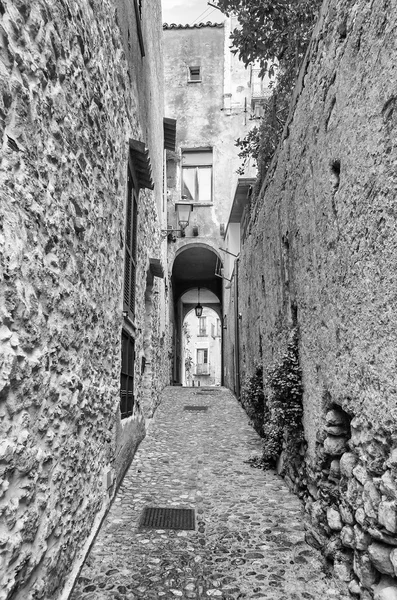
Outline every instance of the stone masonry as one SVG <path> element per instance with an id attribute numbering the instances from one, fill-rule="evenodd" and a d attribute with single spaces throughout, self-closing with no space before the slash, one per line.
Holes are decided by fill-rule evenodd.
<path id="1" fill-rule="evenodd" d="M 161 12 L 160 1 L 145 7 L 141 18 L 146 57 L 140 57 L 133 6 L 119 0 L 117 7 L 123 27 L 118 27 L 116 4 L 108 0 L 31 0 L 0 0 L 0 448 L 0 599 L 23 600 L 56 598 L 77 568 L 138 442 L 145 436 L 145 415 L 152 414 L 154 406 L 139 407 L 143 396 L 140 367 L 136 369 L 136 405 L 134 415 L 120 423 L 119 397 L 126 186 L 129 139 L 137 139 L 149 146 L 155 190 L 140 192 L 136 301 L 136 354 L 141 356 L 145 326 L 145 290 L 150 257 L 159 257 L 159 208 L 162 196 L 162 109 Z M 159 296 L 164 296 L 163 284 L 155 277 L 149 323 L 155 340 L 152 350 L 152 404 L 156 402 L 156 391 L 164 385 L 165 359 L 159 345 L 167 333 L 160 329 Z M 123 430 L 129 426 L 128 452 L 124 452 Z M 159 100 L 148 108 L 148 96 Z"/>
<path id="2" fill-rule="evenodd" d="M 324 3 L 295 92 L 293 104 L 281 144 L 257 200 L 253 203 L 239 263 L 239 304 L 241 308 L 241 349 L 243 374 L 249 375 L 258 361 L 266 370 L 283 351 L 292 324 L 297 323 L 304 392 L 304 424 L 307 443 L 306 471 L 294 484 L 305 499 L 308 516 L 308 537 L 331 559 L 340 578 L 349 583 L 351 592 L 362 599 L 397 599 L 397 531 L 396 292 L 396 221 L 395 192 L 397 184 L 396 32 L 397 4 L 395 0 L 341 2 L 333 0 Z"/>

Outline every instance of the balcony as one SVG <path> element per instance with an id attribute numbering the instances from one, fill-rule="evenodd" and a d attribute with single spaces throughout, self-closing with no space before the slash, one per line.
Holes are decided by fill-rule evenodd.
<path id="1" fill-rule="evenodd" d="M 209 369 L 209 364 L 205 363 L 207 364 L 197 364 L 196 366 L 196 370 L 195 375 L 208 375 L 210 374 Z"/>

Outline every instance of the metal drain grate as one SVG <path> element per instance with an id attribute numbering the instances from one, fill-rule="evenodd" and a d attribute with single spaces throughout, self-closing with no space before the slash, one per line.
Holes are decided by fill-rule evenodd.
<path id="1" fill-rule="evenodd" d="M 184 408 L 185 411 L 198 412 L 205 412 L 208 410 L 208 406 L 198 405 L 185 405 Z"/>
<path id="2" fill-rule="evenodd" d="M 141 517 L 140 526 L 142 528 L 163 529 L 186 530 L 195 530 L 195 513 L 194 509 L 171 508 L 151 507 L 145 507 Z"/>

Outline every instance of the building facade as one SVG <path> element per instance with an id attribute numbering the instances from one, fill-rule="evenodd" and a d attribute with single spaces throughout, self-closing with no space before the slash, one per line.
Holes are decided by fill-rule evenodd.
<path id="1" fill-rule="evenodd" d="M 221 318 L 214 310 L 208 307 L 204 307 L 201 316 L 197 317 L 193 309 L 185 316 L 183 332 L 184 336 L 183 343 L 183 370 L 182 384 L 188 386 L 221 386 L 222 364 L 222 349 L 221 345 L 222 337 Z"/>
<path id="2" fill-rule="evenodd" d="M 115 1 L 33 1 L 27 4 L 4 0 L 0 12 L 0 196 L 0 357 L 1 474 L 0 479 L 0 598 L 19 600 L 66 597 L 77 570 L 140 440 L 157 401 L 157 393 L 168 380 L 165 247 L 159 232 L 166 212 L 163 200 L 163 78 L 161 58 L 161 2 Z M 173 135 L 168 121 L 165 133 Z"/>
<path id="3" fill-rule="evenodd" d="M 184 371 L 182 331 L 187 306 L 181 298 L 189 291 L 196 295 L 200 288 L 202 305 L 212 304 L 223 320 L 224 292 L 224 260 L 223 237 L 232 202 L 241 162 L 235 142 L 238 137 L 243 138 L 255 122 L 255 107 L 252 101 L 254 87 L 251 82 L 257 80 L 257 73 L 247 69 L 230 50 L 231 19 L 227 19 L 222 24 L 202 23 L 194 26 L 164 25 L 165 104 L 167 113 L 178 120 L 176 150 L 167 156 L 168 226 L 175 232 L 168 240 L 168 262 L 172 296 L 170 320 L 173 331 L 173 382 L 183 383 Z M 188 225 L 182 233 L 178 231 L 177 209 L 182 204 L 191 204 L 192 210 Z M 246 171 L 255 170 L 254 165 L 246 164 Z"/>

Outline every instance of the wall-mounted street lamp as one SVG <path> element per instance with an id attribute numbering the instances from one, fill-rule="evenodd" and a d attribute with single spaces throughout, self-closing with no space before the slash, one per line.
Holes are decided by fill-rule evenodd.
<path id="1" fill-rule="evenodd" d="M 202 315 L 203 310 L 203 306 L 200 303 L 200 288 L 198 288 L 198 303 L 195 308 L 195 311 L 196 317 L 200 318 Z"/>
<path id="2" fill-rule="evenodd" d="M 180 233 L 181 237 L 185 237 L 185 231 L 189 223 L 190 215 L 193 210 L 193 204 L 181 202 L 175 204 L 175 209 L 177 213 L 177 221 L 180 229 L 173 229 L 169 228 L 161 230 L 161 233 L 164 238 L 168 236 L 169 240 L 173 242 L 173 233 Z"/>

